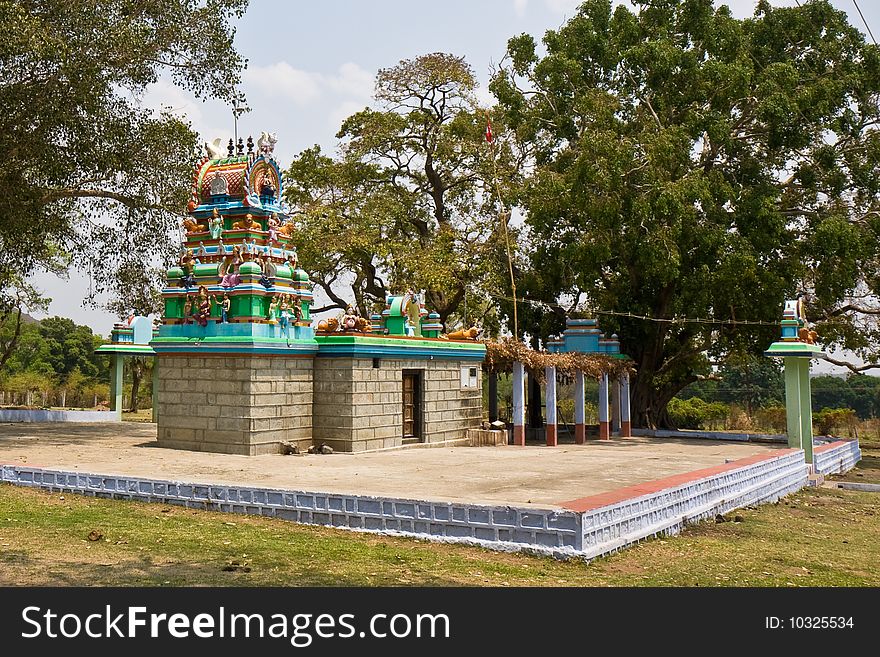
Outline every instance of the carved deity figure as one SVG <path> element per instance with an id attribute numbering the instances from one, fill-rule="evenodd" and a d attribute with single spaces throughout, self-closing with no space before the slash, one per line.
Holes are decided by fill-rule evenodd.
<path id="1" fill-rule="evenodd" d="M 231 301 L 229 297 L 228 293 L 224 293 L 220 305 L 221 316 L 220 323 L 228 323 L 229 318 L 229 314 L 231 306 Z"/>
<path id="2" fill-rule="evenodd" d="M 195 317 L 198 324 L 203 327 L 207 326 L 208 320 L 210 316 L 211 306 L 211 301 L 206 287 L 203 285 L 199 287 L 197 303 L 198 303 L 198 309 Z"/>
<path id="3" fill-rule="evenodd" d="M 288 336 L 289 324 L 291 316 L 291 306 L 290 295 L 286 294 L 282 294 L 279 306 L 281 331 L 283 335 Z"/>
<path id="4" fill-rule="evenodd" d="M 273 325 L 278 323 L 279 301 L 279 295 L 275 294 L 272 298 L 269 305 L 268 312 L 268 323 Z"/>
<path id="5" fill-rule="evenodd" d="M 360 318 L 357 310 L 353 305 L 349 305 L 346 310 L 342 318 L 341 325 L 341 331 L 357 331 L 359 323 L 358 321 Z"/>
<path id="6" fill-rule="evenodd" d="M 221 266 L 224 268 L 220 285 L 224 287 L 234 287 L 241 282 L 239 270 L 242 263 L 242 259 L 239 246 L 235 246 L 232 253 Z"/>
<path id="7" fill-rule="evenodd" d="M 287 253 L 287 257 L 286 261 L 289 266 L 291 270 L 291 273 L 297 270 L 298 266 L 298 258 L 296 250 L 292 250 Z"/>
<path id="8" fill-rule="evenodd" d="M 259 196 L 275 198 L 277 191 L 271 176 L 267 173 L 262 176 L 259 188 Z"/>
<path id="9" fill-rule="evenodd" d="M 216 208 L 215 207 L 209 220 L 209 228 L 212 239 L 218 239 L 222 237 L 223 227 L 223 220 Z"/>
<path id="10" fill-rule="evenodd" d="M 192 324 L 193 304 L 193 299 L 191 294 L 187 294 L 184 304 L 183 311 L 183 318 L 185 324 Z"/>
<path id="11" fill-rule="evenodd" d="M 278 230 L 280 223 L 277 218 L 277 216 L 274 212 L 268 219 L 268 229 L 269 235 L 268 240 L 269 244 L 275 244 L 278 239 Z"/>
<path id="12" fill-rule="evenodd" d="M 210 185 L 210 192 L 211 196 L 226 195 L 229 193 L 228 187 L 228 183 L 225 177 L 218 172 L 217 172 L 212 179 Z"/>

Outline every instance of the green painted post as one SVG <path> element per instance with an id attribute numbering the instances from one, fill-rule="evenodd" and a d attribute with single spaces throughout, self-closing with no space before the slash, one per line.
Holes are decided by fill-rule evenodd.
<path id="1" fill-rule="evenodd" d="M 788 443 L 789 447 L 801 449 L 801 406 L 799 357 L 784 357 L 785 394 Z"/>
<path id="2" fill-rule="evenodd" d="M 159 367 L 158 357 L 154 356 L 152 372 L 152 422 L 157 424 L 158 418 L 158 394 L 159 386 L 158 365 Z"/>
<path id="3" fill-rule="evenodd" d="M 799 298 L 794 300 L 786 300 L 781 323 L 781 337 L 764 352 L 765 356 L 783 358 L 784 367 L 788 442 L 789 447 L 803 449 L 806 463 L 813 464 L 812 408 L 811 397 L 810 366 L 812 358 L 824 358 L 825 354 L 815 342 L 815 334 L 810 331 L 803 310 L 803 301 Z M 806 329 L 810 335 L 802 333 Z"/>
<path id="4" fill-rule="evenodd" d="M 111 377 L 110 386 L 111 409 L 116 413 L 121 422 L 123 390 L 123 375 L 124 357 L 120 354 L 114 354 L 111 357 L 111 362 L 110 373 Z"/>
<path id="5" fill-rule="evenodd" d="M 813 463 L 813 444 L 811 392 L 811 387 L 809 374 L 810 368 L 810 358 L 799 358 L 800 416 L 800 424 L 801 446 L 805 453 L 805 459 L 807 463 Z"/>

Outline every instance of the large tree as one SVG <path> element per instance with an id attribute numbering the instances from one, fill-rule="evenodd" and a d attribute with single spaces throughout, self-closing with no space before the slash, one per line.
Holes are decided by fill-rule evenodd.
<path id="1" fill-rule="evenodd" d="M 799 7 L 775 8 L 760 0 L 752 18 L 738 21 L 725 6 L 714 8 L 711 0 L 634 1 L 636 12 L 605 0 L 590 0 L 560 29 L 545 33 L 542 54 L 531 36 L 521 35 L 509 41 L 508 55 L 491 86 L 516 137 L 530 147 L 534 171 L 524 195 L 530 241 L 523 244 L 532 260 L 531 294 L 552 309 L 559 299 L 578 300 L 587 310 L 633 313 L 649 320 L 602 315 L 604 326 L 620 334 L 622 350 L 633 358 L 637 373 L 633 387 L 634 421 L 640 426 L 665 424 L 667 400 L 731 353 L 759 353 L 778 333 L 774 326 L 736 325 L 735 320 L 778 321 L 783 300 L 802 290 L 826 344 L 858 349 L 869 358 L 877 341 L 876 325 L 862 322 L 880 283 L 880 202 L 880 136 L 877 131 L 880 51 L 826 1 L 807 1 Z M 561 313 L 550 313 L 550 321 L 533 328 L 544 336 L 561 328 Z"/>
<path id="2" fill-rule="evenodd" d="M 133 271 L 152 276 L 152 267 L 173 253 L 171 239 L 190 190 L 192 165 L 199 139 L 187 123 L 167 113 L 157 114 L 141 107 L 139 97 L 163 75 L 201 98 L 231 99 L 244 62 L 234 49 L 232 20 L 242 15 L 248 0 L 0 0 L 0 152 L 3 158 L 0 179 L 0 316 L 21 305 L 16 285 L 38 270 L 76 268 L 89 273 L 93 292 L 116 292 L 120 269 L 131 283 Z"/>
<path id="3" fill-rule="evenodd" d="M 490 148 L 484 137 L 487 119 L 472 96 L 477 84 L 471 67 L 461 58 L 440 52 L 404 61 L 378 73 L 375 91 L 376 109 L 367 108 L 346 119 L 337 136 L 341 141 L 341 156 L 334 159 L 323 154 L 317 145 L 299 154 L 286 172 L 286 200 L 299 212 L 297 242 L 299 258 L 331 302 L 320 310 L 346 307 L 353 299 L 364 313 L 390 293 L 425 289 L 427 305 L 445 320 L 460 307 L 471 289 L 472 314 L 477 311 L 478 291 L 495 287 L 497 277 L 504 274 L 502 236 L 507 216 L 501 213 L 494 182 L 507 189 L 512 154 L 506 147 Z"/>

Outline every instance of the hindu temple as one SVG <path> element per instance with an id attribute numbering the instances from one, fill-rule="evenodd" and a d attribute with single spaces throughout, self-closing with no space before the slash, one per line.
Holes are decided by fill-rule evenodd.
<path id="1" fill-rule="evenodd" d="M 214 148 L 196 165 L 178 262 L 167 270 L 162 323 L 150 344 L 156 354 L 158 371 L 156 390 L 159 445 L 167 447 L 248 455 L 276 453 L 292 444 L 301 450 L 323 443 L 338 451 L 354 452 L 422 443 L 453 443 L 480 426 L 483 344 L 473 339 L 476 333 L 464 331 L 443 336 L 438 314 L 427 311 L 418 292 L 408 291 L 387 297 L 384 309 L 365 319 L 354 309 L 316 323 L 309 312 L 313 301 L 312 285 L 294 247 L 295 226 L 282 203 L 283 177 L 274 155 L 275 137 L 264 132 L 259 141 L 230 140 L 226 154 Z"/>

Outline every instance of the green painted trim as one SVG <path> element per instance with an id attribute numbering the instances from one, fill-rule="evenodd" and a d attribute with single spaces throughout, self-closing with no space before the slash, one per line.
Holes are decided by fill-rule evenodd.
<path id="1" fill-rule="evenodd" d="M 776 341 L 764 352 L 764 356 L 773 357 L 783 357 L 787 356 L 817 358 L 821 358 L 826 355 L 818 345 L 812 345 L 797 341 Z"/>
<path id="2" fill-rule="evenodd" d="M 95 350 L 95 353 L 107 353 L 114 354 L 118 353 L 124 355 L 154 355 L 155 353 L 153 349 L 147 345 L 143 345 L 109 344 L 105 344 Z"/>
<path id="3" fill-rule="evenodd" d="M 320 346 L 343 345 L 356 345 L 368 347 L 379 346 L 410 348 L 419 348 L 436 349 L 477 353 L 485 353 L 486 349 L 483 343 L 469 343 L 440 340 L 433 340 L 414 338 L 395 338 L 382 336 L 340 335 L 316 335 L 315 340 Z"/>
<path id="4" fill-rule="evenodd" d="M 193 344 L 205 343 L 218 344 L 265 344 L 294 345 L 306 345 L 315 349 L 319 348 L 314 341 L 309 339 L 304 339 L 245 336 L 217 336 L 200 338 L 196 337 L 184 337 L 167 337 L 155 338 L 151 343 L 161 348 L 164 345 Z"/>

